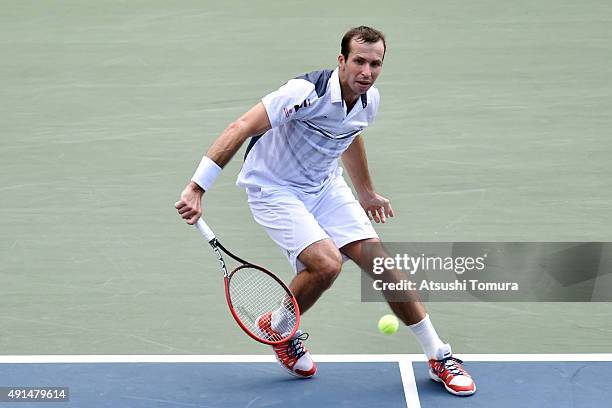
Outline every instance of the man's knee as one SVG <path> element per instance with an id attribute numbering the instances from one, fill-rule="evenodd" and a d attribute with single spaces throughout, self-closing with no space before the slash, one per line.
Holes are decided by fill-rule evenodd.
<path id="1" fill-rule="evenodd" d="M 300 257 L 302 262 L 307 268 L 307 272 L 312 274 L 316 277 L 320 287 L 327 289 L 331 286 L 341 271 L 343 261 L 341 253 L 334 245 L 329 242 L 325 242 L 312 248 L 308 248 Z"/>
<path id="2" fill-rule="evenodd" d="M 341 253 L 337 251 L 334 253 L 326 254 L 320 261 L 318 267 L 311 271 L 316 274 L 319 280 L 321 286 L 326 289 L 330 287 L 333 283 L 341 271 L 342 265 L 342 258 Z"/>

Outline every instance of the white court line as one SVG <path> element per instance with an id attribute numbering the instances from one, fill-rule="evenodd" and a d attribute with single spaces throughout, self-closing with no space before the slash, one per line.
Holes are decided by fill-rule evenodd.
<path id="1" fill-rule="evenodd" d="M 184 362 L 205 363 L 262 363 L 275 362 L 274 355 L 265 355 L 12 355 L 0 356 L 0 363 L 150 363 L 180 363 Z M 578 362 L 591 361 L 612 361 L 612 353 L 585 353 L 581 354 L 457 354 L 456 356 L 468 362 L 473 361 L 496 362 L 535 362 L 574 361 Z M 406 360 L 413 362 L 426 362 L 426 357 L 421 354 L 332 354 L 328 355 L 313 355 L 314 361 L 327 362 L 399 362 Z"/>
<path id="2" fill-rule="evenodd" d="M 418 393 L 412 362 L 407 356 L 400 358 L 399 362 L 399 366 L 404 392 L 407 408 L 421 408 Z"/>
<path id="3" fill-rule="evenodd" d="M 607 361 L 612 361 L 612 353 L 582 353 L 578 354 L 456 354 L 457 357 L 468 362 L 472 361 L 495 362 L 564 362 Z"/>

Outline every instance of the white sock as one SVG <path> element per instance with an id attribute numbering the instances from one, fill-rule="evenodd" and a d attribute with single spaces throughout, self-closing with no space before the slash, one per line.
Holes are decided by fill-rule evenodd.
<path id="1" fill-rule="evenodd" d="M 289 311 L 283 306 L 272 313 L 271 321 L 271 325 L 272 329 L 278 333 L 284 334 L 292 330 L 295 324 L 295 314 Z"/>
<path id="2" fill-rule="evenodd" d="M 430 320 L 429 315 L 426 314 L 425 318 L 419 322 L 408 326 L 415 336 L 428 359 L 437 359 L 436 355 L 438 351 L 444 344 L 438 335 Z"/>

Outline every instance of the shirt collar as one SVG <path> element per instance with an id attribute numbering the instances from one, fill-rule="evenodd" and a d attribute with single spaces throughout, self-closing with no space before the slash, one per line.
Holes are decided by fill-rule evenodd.
<path id="1" fill-rule="evenodd" d="M 330 85 L 331 87 L 331 102 L 333 103 L 337 103 L 342 102 L 342 97 L 340 84 L 339 79 L 338 67 L 336 67 L 336 69 L 332 72 Z"/>
<path id="2" fill-rule="evenodd" d="M 331 103 L 343 103 L 340 84 L 339 75 L 339 68 L 337 67 L 332 73 L 330 80 L 331 92 Z M 367 93 L 361 94 L 360 101 L 359 101 L 364 109 L 365 109 L 369 101 Z"/>

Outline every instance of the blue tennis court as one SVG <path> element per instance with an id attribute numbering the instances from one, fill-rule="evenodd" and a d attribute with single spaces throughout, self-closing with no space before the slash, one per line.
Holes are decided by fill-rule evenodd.
<path id="1" fill-rule="evenodd" d="M 320 370 L 316 377 L 308 380 L 295 379 L 285 374 L 269 356 L 212 355 L 208 356 L 3 356 L 0 366 L 0 387 L 69 387 L 69 401 L 56 404 L 68 407 L 168 407 L 278 407 L 290 405 L 328 407 L 492 407 L 611 407 L 612 395 L 608 379 L 600 374 L 612 370 L 612 354 L 580 355 L 464 355 L 472 375 L 477 379 L 479 390 L 473 397 L 461 398 L 450 395 L 428 378 L 426 364 L 418 355 L 330 355 L 318 356 Z M 18 407 L 40 406 L 35 402 L 19 402 Z M 17 403 L 8 402 L 1 405 L 12 406 Z"/>

